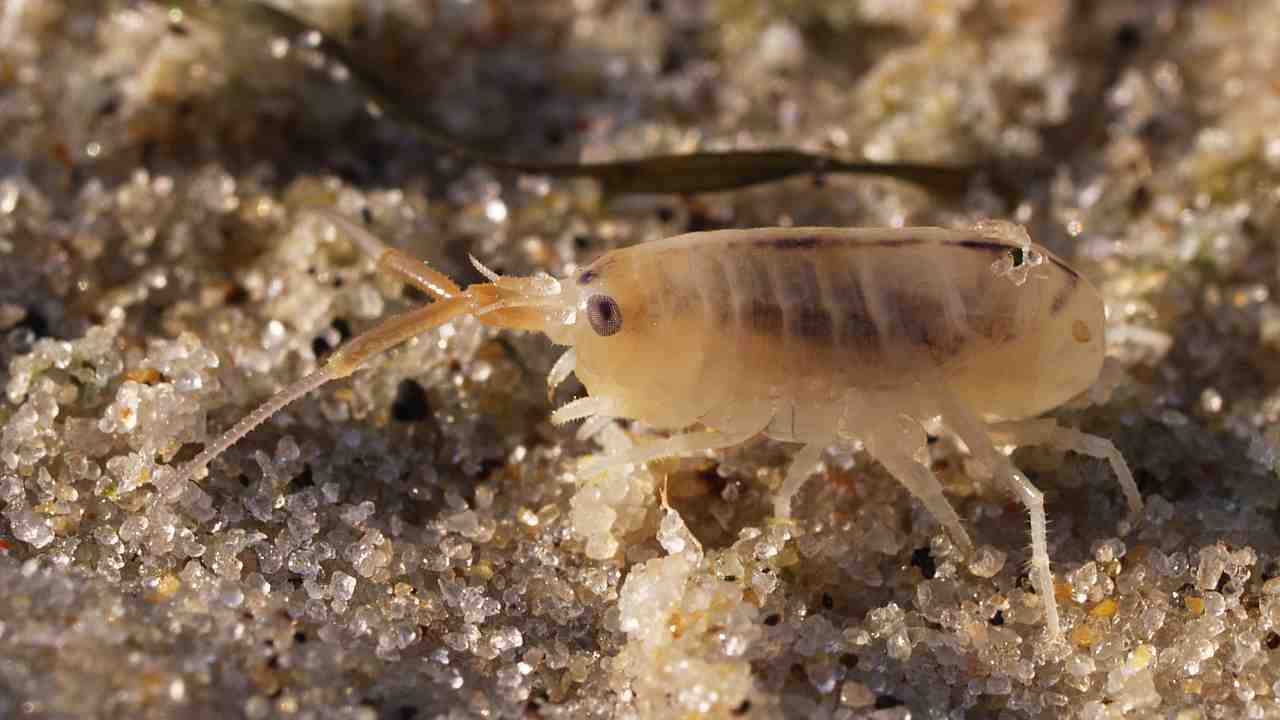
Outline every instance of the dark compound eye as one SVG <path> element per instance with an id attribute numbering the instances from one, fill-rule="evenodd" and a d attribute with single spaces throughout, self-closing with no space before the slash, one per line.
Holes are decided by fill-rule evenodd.
<path id="1" fill-rule="evenodd" d="M 597 294 L 590 297 L 587 302 L 588 319 L 594 331 L 601 336 L 609 336 L 618 332 L 622 326 L 622 317 L 621 310 L 616 301 L 610 296 Z"/>

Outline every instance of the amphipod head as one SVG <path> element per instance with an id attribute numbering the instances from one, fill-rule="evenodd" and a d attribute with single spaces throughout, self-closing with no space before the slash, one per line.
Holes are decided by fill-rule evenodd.
<path id="1" fill-rule="evenodd" d="M 503 278 L 478 265 L 491 282 L 466 290 L 484 301 L 475 312 L 482 321 L 495 326 L 543 332 L 556 344 L 572 347 L 553 368 L 548 379 L 553 388 L 573 371 L 588 391 L 591 402 L 558 412 L 554 418 L 558 423 L 595 414 L 638 418 L 659 426 L 678 426 L 690 423 L 688 398 L 700 395 L 695 385 L 702 356 L 692 357 L 686 349 L 701 346 L 695 321 L 684 317 L 660 317 L 651 306 L 653 301 L 637 280 L 632 252 L 617 251 L 604 255 L 572 277 L 558 282 L 549 277 Z"/>
<path id="2" fill-rule="evenodd" d="M 565 342 L 574 346 L 575 373 L 592 398 L 609 404 L 603 414 L 638 419 L 658 427 L 681 427 L 696 419 L 698 403 L 707 395 L 707 388 L 699 387 L 707 329 L 700 312 L 685 312 L 682 303 L 689 300 L 664 282 L 655 269 L 654 259 L 641 247 L 611 251 L 565 281 L 565 291 L 575 302 L 571 331 Z"/>

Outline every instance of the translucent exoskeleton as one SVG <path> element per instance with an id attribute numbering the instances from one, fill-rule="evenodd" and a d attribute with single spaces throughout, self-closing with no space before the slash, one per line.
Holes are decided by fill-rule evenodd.
<path id="1" fill-rule="evenodd" d="M 375 354 L 468 313 L 493 326 L 538 331 L 568 350 L 547 378 L 552 388 L 575 372 L 589 393 L 553 411 L 553 422 L 631 417 L 673 434 L 619 453 L 588 458 L 578 469 L 584 476 L 622 465 L 734 446 L 758 434 L 801 445 L 775 498 L 775 515 L 790 517 L 791 501 L 807 477 L 819 468 L 824 448 L 859 442 L 932 513 L 963 551 L 973 548 L 968 534 L 928 466 L 923 422 L 938 420 L 963 443 L 981 468 L 1022 502 L 1030 516 L 1033 584 L 1043 603 L 1050 638 L 1062 637 L 1048 562 L 1044 497 L 996 445 L 1041 444 L 1105 459 L 1114 468 L 1134 519 L 1141 514 L 1142 497 L 1121 455 L 1110 442 L 1036 417 L 1086 390 L 1100 374 L 1105 352 L 1103 302 L 1088 280 L 1009 223 L 989 222 L 967 229 L 915 228 L 887 229 L 771 228 L 693 233 L 607 253 L 569 279 L 502 277 L 475 263 L 489 281 L 462 288 L 424 263 L 385 245 L 348 219 L 323 214 L 387 272 L 433 296 L 436 301 L 387 320 L 336 351 L 322 368 L 281 391 L 207 447 L 182 472 L 192 478 L 220 453 L 282 407 L 328 381 L 347 376 Z"/>

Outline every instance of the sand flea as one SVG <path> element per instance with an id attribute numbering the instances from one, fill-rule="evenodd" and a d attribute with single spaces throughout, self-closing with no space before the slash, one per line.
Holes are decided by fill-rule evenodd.
<path id="1" fill-rule="evenodd" d="M 574 372 L 589 394 L 554 411 L 555 423 L 629 417 L 673 432 L 663 439 L 583 461 L 580 474 L 736 445 L 758 434 L 801 445 L 775 498 L 775 515 L 789 518 L 792 498 L 818 466 L 825 447 L 859 442 L 935 516 L 966 554 L 973 543 L 924 458 L 927 437 L 920 423 L 937 419 L 965 445 L 980 467 L 1016 497 L 1029 513 L 1032 544 L 1031 578 L 1043 605 L 1050 639 L 1062 638 L 1049 565 L 1044 497 L 996 445 L 1040 444 L 1106 459 L 1118 477 L 1134 519 L 1141 515 L 1142 500 L 1127 465 L 1111 442 L 1036 417 L 1090 388 L 1101 370 L 1105 352 L 1103 301 L 1088 280 L 1010 223 L 986 222 L 969 229 L 760 228 L 688 234 L 609 252 L 570 278 L 501 276 L 475 262 L 488 281 L 464 289 L 428 265 L 380 242 L 357 224 L 330 213 L 321 213 L 383 270 L 427 293 L 436 301 L 391 318 L 337 350 L 323 367 L 281 391 L 211 444 L 182 470 L 185 477 L 198 476 L 210 461 L 282 407 L 329 381 L 347 376 L 376 354 L 468 313 L 493 326 L 542 332 L 555 344 L 569 347 L 547 378 L 553 388 Z"/>

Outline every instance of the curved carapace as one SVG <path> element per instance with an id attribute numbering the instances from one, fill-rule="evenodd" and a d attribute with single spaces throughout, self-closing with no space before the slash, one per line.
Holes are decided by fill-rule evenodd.
<path id="1" fill-rule="evenodd" d="M 887 391 L 920 383 L 941 382 L 985 418 L 1015 419 L 1036 415 L 1085 390 L 1098 375 L 1104 354 L 1102 301 L 1087 280 L 1041 247 L 978 233 L 934 228 L 874 229 L 791 228 L 690 234 L 609 253 L 573 278 L 580 296 L 578 321 L 569 341 L 576 347 L 578 375 L 591 394 L 612 397 L 619 413 L 661 426 L 686 425 L 746 396 L 809 404 L 837 402 L 849 390 Z M 609 333 L 600 333 L 601 307 L 609 314 Z"/>

